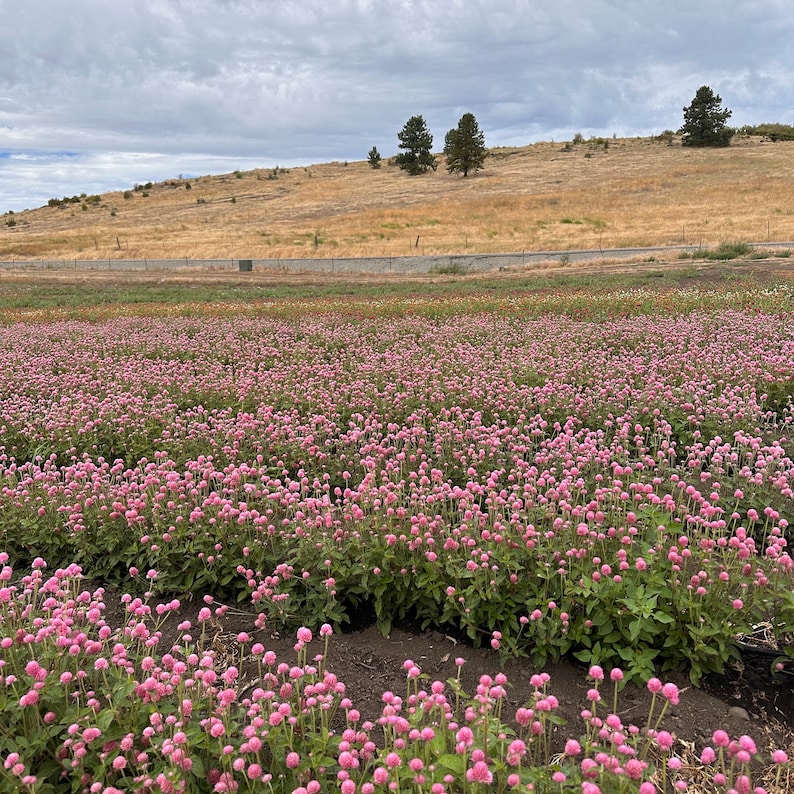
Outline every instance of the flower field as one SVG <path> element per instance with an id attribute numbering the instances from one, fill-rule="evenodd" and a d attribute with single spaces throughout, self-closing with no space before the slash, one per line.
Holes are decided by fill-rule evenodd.
<path id="1" fill-rule="evenodd" d="M 687 789 L 660 717 L 680 693 L 658 676 L 685 669 L 694 684 L 736 656 L 736 637 L 764 624 L 778 640 L 780 669 L 794 660 L 794 566 L 789 548 L 794 478 L 794 292 L 783 286 L 726 293 L 683 290 L 358 303 L 341 301 L 326 311 L 311 302 L 184 311 L 174 307 L 94 320 L 15 321 L 0 327 L 0 632 L 1 790 L 34 792 L 205 791 L 345 792 L 432 791 L 660 792 Z M 384 633 L 406 619 L 494 649 L 494 660 L 524 656 L 537 671 L 535 699 L 516 714 L 502 711 L 508 681 L 498 672 L 467 696 L 457 680 L 433 681 L 407 660 L 405 694 L 383 693 L 383 713 L 364 719 L 345 696 L 344 682 L 306 649 L 314 633 L 327 643 L 350 623 L 375 622 Z M 245 636 L 238 660 L 221 660 L 204 639 L 218 602 L 255 604 L 260 630 L 297 631 L 296 659 L 275 660 L 264 639 Z M 557 701 L 543 667 L 570 655 L 590 668 L 591 684 L 581 730 L 574 727 L 564 753 L 551 758 L 547 738 Z M 701 757 L 716 791 L 752 791 L 750 767 L 760 762 L 752 739 L 719 733 Z M 650 688 L 659 701 L 636 727 L 618 717 L 618 690 L 630 681 Z M 160 626 L 188 597 L 212 596 L 172 648 L 159 644 Z M 104 621 L 104 586 L 124 590 L 128 622 L 116 627 Z M 782 749 L 764 760 L 779 782 L 790 766 Z M 243 682 L 242 669 L 255 671 L 255 686 Z"/>

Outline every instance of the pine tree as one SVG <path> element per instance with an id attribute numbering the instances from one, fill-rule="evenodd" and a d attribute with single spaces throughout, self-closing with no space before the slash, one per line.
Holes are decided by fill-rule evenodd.
<path id="1" fill-rule="evenodd" d="M 433 139 L 421 114 L 410 118 L 398 134 L 399 148 L 405 150 L 394 158 L 398 167 L 412 175 L 424 174 L 429 168 L 436 169 L 435 159 L 431 152 Z"/>
<path id="2" fill-rule="evenodd" d="M 474 114 L 466 113 L 460 119 L 457 128 L 450 129 L 446 135 L 444 153 L 447 159 L 447 169 L 450 173 L 461 172 L 465 178 L 470 171 L 476 171 L 483 167 L 486 154 L 484 135 L 480 130 Z"/>
<path id="3" fill-rule="evenodd" d="M 729 145 L 734 132 L 726 123 L 727 119 L 731 117 L 732 111 L 722 108 L 722 99 L 707 86 L 702 86 L 697 91 L 692 103 L 687 107 L 683 107 L 684 117 L 684 123 L 679 132 L 682 136 L 682 145 L 696 147 L 723 147 Z"/>
<path id="4" fill-rule="evenodd" d="M 371 150 L 368 153 L 368 161 L 371 168 L 375 169 L 379 169 L 381 166 L 381 162 L 382 158 L 376 146 L 373 146 Z"/>

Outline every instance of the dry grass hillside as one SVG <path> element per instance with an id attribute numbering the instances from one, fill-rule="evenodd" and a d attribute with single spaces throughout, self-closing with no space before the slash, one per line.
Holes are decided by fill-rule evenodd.
<path id="1" fill-rule="evenodd" d="M 483 170 L 466 178 L 448 174 L 440 157 L 438 171 L 411 177 L 386 162 L 376 171 L 365 162 L 331 163 L 291 169 L 266 169 L 167 181 L 69 203 L 4 215 L 0 224 L 0 259 L 57 258 L 268 258 L 369 256 L 645 246 L 686 243 L 710 246 L 723 242 L 794 241 L 794 142 L 770 142 L 755 138 L 738 139 L 727 149 L 689 149 L 652 138 L 590 141 L 578 144 L 539 143 L 519 148 L 492 148 Z"/>

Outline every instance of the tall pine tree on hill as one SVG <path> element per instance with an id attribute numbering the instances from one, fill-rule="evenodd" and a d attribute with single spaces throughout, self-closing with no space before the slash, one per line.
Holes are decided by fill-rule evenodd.
<path id="1" fill-rule="evenodd" d="M 447 159 L 447 169 L 449 173 L 460 172 L 465 178 L 470 171 L 476 171 L 483 167 L 486 154 L 484 137 L 473 114 L 467 113 L 460 118 L 457 128 L 450 129 L 446 135 L 444 153 Z"/>
<path id="2" fill-rule="evenodd" d="M 729 145 L 734 132 L 726 123 L 733 113 L 729 109 L 722 109 L 722 100 L 720 96 L 714 93 L 709 86 L 702 86 L 697 91 L 692 103 L 687 107 L 683 107 L 684 117 L 684 123 L 678 132 L 682 135 L 682 145 L 694 147 L 724 147 Z"/>
<path id="3" fill-rule="evenodd" d="M 433 138 L 422 115 L 417 115 L 410 118 L 398 134 L 399 146 L 403 151 L 395 157 L 395 161 L 399 168 L 413 175 L 423 174 L 431 167 L 434 171 L 436 167 L 435 157 L 431 153 Z"/>

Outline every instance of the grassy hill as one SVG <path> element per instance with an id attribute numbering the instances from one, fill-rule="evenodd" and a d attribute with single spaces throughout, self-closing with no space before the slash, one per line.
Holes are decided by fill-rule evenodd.
<path id="1" fill-rule="evenodd" d="M 465 178 L 447 173 L 441 157 L 437 171 L 413 178 L 386 162 L 376 171 L 365 162 L 330 163 L 292 169 L 264 169 L 134 186 L 126 191 L 50 202 L 51 206 L 3 215 L 0 221 L 0 260 L 26 258 L 285 258 L 440 254 L 657 245 L 686 243 L 711 246 L 727 241 L 794 240 L 794 143 L 743 137 L 725 149 L 689 149 L 657 139 L 598 139 L 575 144 L 545 142 L 518 148 L 491 148 L 484 170 Z"/>

